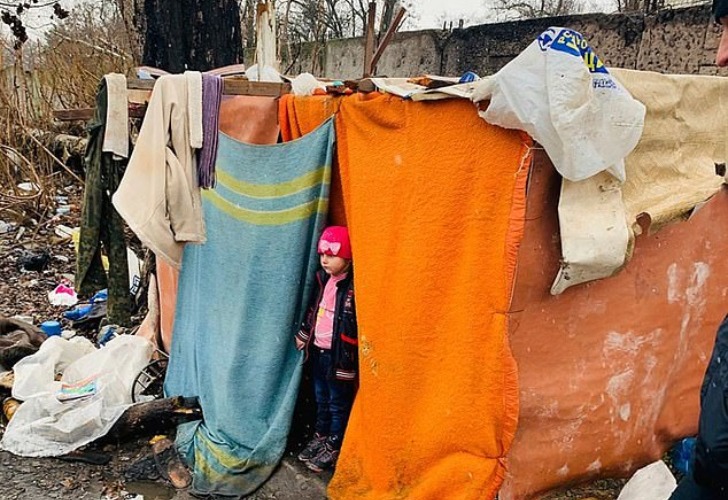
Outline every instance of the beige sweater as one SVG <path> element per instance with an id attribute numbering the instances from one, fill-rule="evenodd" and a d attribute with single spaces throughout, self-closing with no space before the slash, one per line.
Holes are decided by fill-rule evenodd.
<path id="1" fill-rule="evenodd" d="M 200 73 L 188 72 L 183 75 L 166 75 L 159 78 L 155 85 L 138 138 L 123 179 L 113 198 L 113 205 L 144 244 L 175 267 L 179 269 L 185 242 L 205 242 L 205 233 L 197 175 L 194 147 L 200 148 L 202 142 Z"/>

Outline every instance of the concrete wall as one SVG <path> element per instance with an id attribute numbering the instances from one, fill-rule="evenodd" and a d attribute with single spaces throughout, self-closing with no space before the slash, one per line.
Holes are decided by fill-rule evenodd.
<path id="1" fill-rule="evenodd" d="M 591 14 L 481 25 L 449 32 L 433 30 L 398 33 L 385 52 L 378 66 L 377 74 L 398 77 L 416 76 L 427 73 L 454 76 L 469 70 L 474 71 L 482 76 L 494 73 L 519 53 L 544 30 L 550 26 L 570 27 L 582 33 L 607 66 L 672 73 L 711 74 L 728 74 L 714 66 L 713 60 L 720 33 L 711 19 L 709 4 L 673 10 L 665 10 L 653 15 L 632 14 Z M 309 71 L 321 76 L 346 79 L 361 77 L 363 69 L 363 38 L 354 38 L 330 41 L 324 47 L 307 44 L 292 56 L 293 64 L 284 61 L 282 68 L 291 74 Z M 251 52 L 246 52 L 246 62 L 250 64 Z"/>

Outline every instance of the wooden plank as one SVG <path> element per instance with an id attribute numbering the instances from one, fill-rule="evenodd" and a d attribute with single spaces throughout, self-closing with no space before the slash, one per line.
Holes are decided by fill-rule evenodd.
<path id="1" fill-rule="evenodd" d="M 86 120 L 90 119 L 94 115 L 95 108 L 81 108 L 77 109 L 64 109 L 54 110 L 53 113 L 54 118 L 61 121 Z"/>
<path id="2" fill-rule="evenodd" d="M 367 78 L 371 76 L 371 65 L 374 48 L 374 27 L 376 16 L 376 2 L 370 2 L 368 6 L 368 16 L 366 28 L 364 55 L 364 65 L 363 78 Z"/>
<path id="3" fill-rule="evenodd" d="M 242 95 L 272 97 L 279 97 L 291 92 L 291 87 L 289 83 L 264 82 L 256 82 L 250 81 L 244 78 L 226 78 L 224 81 L 224 88 L 223 93 L 227 95 Z M 89 120 L 93 117 L 95 108 L 82 108 L 78 109 L 62 109 L 53 111 L 54 118 L 60 121 Z M 141 79 L 127 79 L 127 89 L 138 90 L 151 91 L 154 86 L 155 80 Z M 129 116 L 132 118 L 143 118 L 147 106 L 130 105 L 129 110 Z"/>
<path id="4" fill-rule="evenodd" d="M 369 69 L 370 75 L 375 74 L 378 62 L 396 32 L 399 28 L 406 13 L 406 9 L 400 6 L 400 7 L 380 44 L 375 53 L 370 63 Z"/>
<path id="5" fill-rule="evenodd" d="M 278 97 L 291 92 L 290 84 L 286 83 L 266 82 L 256 82 L 248 80 L 244 78 L 225 78 L 223 93 L 227 95 L 240 95 L 263 96 Z M 154 86 L 155 80 L 127 79 L 127 88 L 138 90 L 152 90 Z"/>
<path id="6" fill-rule="evenodd" d="M 56 120 L 63 121 L 76 121 L 74 120 L 88 121 L 94 116 L 95 108 L 80 108 L 78 109 L 61 109 L 53 111 L 53 115 Z M 143 118 L 146 111 L 146 106 L 133 105 L 129 107 L 129 118 Z"/>
<path id="7" fill-rule="evenodd" d="M 239 95 L 260 96 L 279 97 L 291 92 L 291 86 L 287 83 L 263 82 L 256 82 L 241 78 L 228 78 L 224 80 L 224 94 L 229 95 Z"/>

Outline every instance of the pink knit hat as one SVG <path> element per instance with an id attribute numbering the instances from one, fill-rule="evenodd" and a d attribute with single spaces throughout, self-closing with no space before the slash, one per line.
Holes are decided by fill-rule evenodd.
<path id="1" fill-rule="evenodd" d="M 323 232 L 318 243 L 318 253 L 333 256 L 337 256 L 346 259 L 352 259 L 351 246 L 347 227 L 341 226 L 328 226 Z"/>

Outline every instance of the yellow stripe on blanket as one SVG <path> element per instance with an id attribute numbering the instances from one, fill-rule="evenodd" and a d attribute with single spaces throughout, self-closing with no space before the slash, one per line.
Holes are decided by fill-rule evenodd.
<path id="1" fill-rule="evenodd" d="M 328 206 L 327 200 L 314 200 L 288 209 L 271 211 L 252 210 L 243 208 L 227 200 L 214 191 L 206 190 L 201 194 L 217 208 L 235 219 L 257 225 L 283 225 L 309 217 L 315 213 L 327 214 Z"/>
<path id="2" fill-rule="evenodd" d="M 235 178 L 223 170 L 218 169 L 217 174 L 217 183 L 238 194 L 254 198 L 279 198 L 285 196 L 293 195 L 317 185 L 324 176 L 324 171 L 331 167 L 322 167 L 318 169 L 291 180 L 273 184 L 257 184 L 244 181 Z"/>

